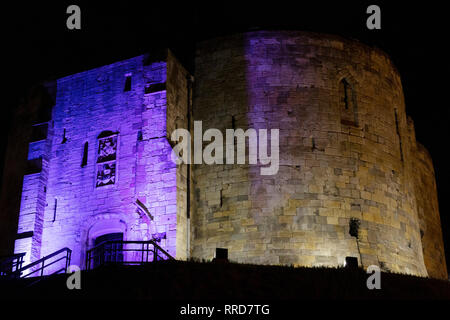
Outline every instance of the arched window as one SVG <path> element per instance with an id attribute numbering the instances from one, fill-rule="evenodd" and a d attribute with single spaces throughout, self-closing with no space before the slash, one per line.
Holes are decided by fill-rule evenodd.
<path id="1" fill-rule="evenodd" d="M 356 98 L 353 86 L 345 77 L 339 82 L 339 94 L 340 104 L 341 122 L 342 124 L 349 125 L 357 126 L 357 113 Z"/>
<path id="2" fill-rule="evenodd" d="M 116 180 L 116 171 L 117 149 L 118 133 L 110 131 L 103 131 L 98 137 L 98 143 L 96 167 L 97 167 L 96 182 L 96 187 L 114 184 Z"/>

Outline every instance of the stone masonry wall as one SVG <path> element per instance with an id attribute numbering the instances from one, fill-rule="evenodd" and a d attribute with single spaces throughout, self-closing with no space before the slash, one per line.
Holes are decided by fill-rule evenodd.
<path id="1" fill-rule="evenodd" d="M 289 264 L 311 266 L 329 265 L 334 266 L 343 265 L 346 256 L 355 256 L 364 267 L 375 263 L 385 270 L 422 275 L 427 274 L 423 260 L 412 170 L 413 159 L 410 155 L 404 102 L 400 77 L 387 56 L 380 51 L 336 36 L 291 31 L 281 32 L 254 32 L 209 40 L 199 44 L 196 54 L 196 80 L 194 102 L 195 120 L 203 120 L 203 128 L 256 128 L 280 128 L 280 168 L 275 176 L 261 176 L 258 165 L 195 165 L 196 185 L 195 189 L 197 210 L 193 220 L 193 257 L 211 259 L 217 246 L 228 248 L 230 259 L 241 262 L 271 264 Z M 352 109 L 343 109 L 339 82 L 345 77 L 354 92 L 351 97 Z M 349 234 L 349 225 L 352 218 L 360 221 L 358 239 Z"/>
<path id="2" fill-rule="evenodd" d="M 430 277 L 444 279 L 448 279 L 445 257 L 444 245 L 440 220 L 439 209 L 434 171 L 432 160 L 427 150 L 419 143 L 417 143 L 415 162 L 415 179 L 417 206 L 419 215 L 420 231 L 422 238 L 423 251 L 425 264 Z"/>
<path id="3" fill-rule="evenodd" d="M 5 256 L 13 253 L 18 227 L 18 215 L 21 205 L 21 198 L 23 182 L 23 177 L 27 169 L 27 159 L 35 158 L 40 155 L 37 149 L 45 147 L 45 143 L 36 142 L 29 145 L 32 140 L 33 125 L 44 121 L 42 115 L 54 105 L 54 98 L 52 95 L 56 88 L 56 83 L 50 82 L 36 85 L 30 90 L 16 110 L 8 138 L 8 147 L 6 155 L 3 176 L 0 204 L 0 255 Z M 34 215 L 27 218 L 30 222 L 26 229 L 22 227 L 18 233 L 25 232 L 34 231 Z M 31 237 L 23 237 L 20 242 L 25 246 L 31 248 Z M 35 175 L 34 178 L 36 190 L 37 191 L 38 180 L 39 175 Z M 33 188 L 33 183 L 26 188 L 28 189 Z M 34 213 L 36 206 L 30 211 L 27 212 Z M 34 206 L 27 200 L 30 208 Z M 26 256 L 26 261 L 30 260 L 30 256 Z"/>
<path id="4" fill-rule="evenodd" d="M 122 232 L 125 240 L 145 240 L 165 234 L 160 244 L 172 256 L 185 255 L 185 248 L 177 251 L 177 200 L 183 190 L 177 184 L 177 178 L 180 174 L 171 159 L 171 146 L 167 138 L 167 120 L 168 98 L 166 93 L 172 85 L 179 85 L 176 78 L 166 82 L 169 64 L 173 68 L 174 62 L 160 61 L 145 61 L 144 55 L 66 77 L 57 80 L 57 94 L 48 136 L 44 143 L 49 147 L 45 149 L 36 144 L 30 145 L 29 158 L 40 154 L 46 160 L 45 165 L 47 169 L 37 174 L 25 176 L 19 224 L 19 232 L 27 227 L 28 216 L 35 222 L 40 216 L 42 227 L 42 244 L 34 243 L 25 249 L 19 239 L 16 243 L 16 252 L 41 251 L 31 258 L 34 260 L 64 247 L 72 249 L 72 263 L 84 267 L 86 251 L 92 247 L 96 237 L 107 233 Z M 115 183 L 96 187 L 97 163 L 99 148 L 99 138 L 106 132 L 117 134 L 116 169 Z M 26 203 L 35 198 L 42 198 L 42 216 L 27 214 L 28 210 L 34 210 Z M 146 206 L 154 220 L 137 209 L 137 199 Z M 87 142 L 87 163 L 82 165 L 83 153 Z M 127 77 L 131 79 L 131 87 L 126 90 Z M 172 102 L 171 108 L 178 108 L 179 101 Z M 47 180 L 41 178 L 45 172 Z"/>
<path id="5" fill-rule="evenodd" d="M 92 248 L 95 238 L 106 233 L 123 232 L 125 240 L 145 240 L 165 235 L 159 244 L 175 258 L 212 259 L 216 247 L 228 248 L 230 259 L 238 262 L 311 266 L 342 266 L 348 256 L 356 257 L 361 266 L 378 265 L 384 270 L 441 278 L 446 278 L 446 270 L 433 166 L 430 156 L 416 140 L 412 121 L 407 119 L 400 76 L 385 53 L 357 42 L 330 35 L 291 31 L 269 31 L 234 35 L 204 41 L 198 44 L 196 54 L 196 78 L 193 90 L 188 89 L 187 72 L 169 50 L 137 57 L 58 79 L 55 86 L 56 96 L 46 139 L 28 144 L 28 159 L 42 158 L 42 169 L 37 173 L 24 175 L 18 227 L 19 238 L 15 243 L 15 252 L 27 252 L 26 263 L 65 247 L 72 249 L 72 263 L 84 267 L 86 250 Z M 203 131 L 212 128 L 220 129 L 225 137 L 225 129 L 270 129 L 276 129 L 280 130 L 280 166 L 276 175 L 260 175 L 261 163 L 248 165 L 248 145 L 246 164 L 176 165 L 172 162 L 172 132 L 179 127 L 192 131 L 193 121 L 202 121 Z M 105 134 L 117 135 L 115 183 L 96 187 L 99 150 L 99 139 Z M 21 115 L 27 126 L 38 122 L 34 108 L 41 104 L 38 94 Z M 14 209 L 14 204 L 7 201 L 2 190 L 2 208 Z M 359 224 L 357 236 L 350 234 L 351 220 Z M 21 186 L 6 174 L 3 179 L 17 189 Z M 31 131 L 25 128 L 19 135 L 29 142 Z M 147 208 L 152 218 L 138 209 L 137 200 Z M 190 96 L 193 104 L 192 113 L 188 108 Z M 17 166 L 23 172 L 26 166 Z"/>
<path id="6" fill-rule="evenodd" d="M 171 140 L 171 134 L 178 128 L 189 129 L 187 117 L 188 107 L 188 88 L 187 79 L 188 73 L 171 51 L 168 50 L 167 63 L 167 138 L 172 146 L 176 143 Z M 186 259 L 190 256 L 188 238 L 189 229 L 187 197 L 187 164 L 183 164 L 177 165 L 177 207 L 176 236 L 177 258 L 182 259 Z M 192 173 L 191 171 L 189 183 L 192 183 Z"/>

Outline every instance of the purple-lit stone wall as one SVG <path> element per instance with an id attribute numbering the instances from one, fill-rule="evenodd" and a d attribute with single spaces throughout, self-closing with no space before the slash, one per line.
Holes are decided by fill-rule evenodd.
<path id="1" fill-rule="evenodd" d="M 228 248 L 230 260 L 246 263 L 310 266 L 342 266 L 348 257 L 356 257 L 360 266 L 378 265 L 385 271 L 442 277 L 446 275 L 434 178 L 430 158 L 416 142 L 413 127 L 407 120 L 400 76 L 385 53 L 357 42 L 335 36 L 293 31 L 260 31 L 206 40 L 197 44 L 194 91 L 189 93 L 187 72 L 169 51 L 164 62 L 144 64 L 145 56 L 141 56 L 66 77 L 57 81 L 56 101 L 46 140 L 29 144 L 28 160 L 42 157 L 42 171 L 24 176 L 18 231 L 15 252 L 27 252 L 26 263 L 65 247 L 73 249 L 72 264 L 84 266 L 85 255 L 97 237 L 109 233 L 123 232 L 125 240 L 145 240 L 157 236 L 162 247 L 176 258 L 212 259 L 216 248 Z M 203 130 L 212 129 L 279 129 L 279 171 L 271 176 L 261 175 L 261 165 L 238 164 L 175 166 L 171 160 L 173 142 L 168 142 L 175 128 L 191 128 L 193 120 L 202 122 Z M 137 209 L 136 200 L 148 207 L 154 221 Z M 350 225 L 356 218 L 361 223 L 357 237 L 350 233 Z M 126 79 L 131 77 L 131 90 L 125 90 Z M 87 164 L 83 154 L 88 142 Z M 431 190 L 428 196 L 421 196 L 424 190 Z M 103 154 L 98 165 L 98 152 Z"/>
<path id="2" fill-rule="evenodd" d="M 57 81 L 57 95 L 46 143 L 48 150 L 41 146 L 41 142 L 30 145 L 29 158 L 42 156 L 48 160 L 47 171 L 25 176 L 23 189 L 18 232 L 32 231 L 42 239 L 42 243 L 33 243 L 27 238 L 16 241 L 15 252 L 27 252 L 27 262 L 31 251 L 38 250 L 32 257 L 31 262 L 66 246 L 73 251 L 71 264 L 84 266 L 86 251 L 93 246 L 95 238 L 105 233 L 123 232 L 125 240 L 150 240 L 153 234 L 166 233 L 166 239 L 161 240 L 160 245 L 173 256 L 177 256 L 176 247 L 177 213 L 177 168 L 170 158 L 172 149 L 167 139 L 167 107 L 166 90 L 149 93 L 144 93 L 147 85 L 166 82 L 167 61 L 143 65 L 143 55 L 134 58 L 62 78 Z M 115 162 L 116 172 L 114 184 L 96 187 L 98 142 L 98 136 L 106 130 L 117 134 L 117 148 Z M 154 219 L 139 213 L 135 204 L 137 199 L 147 207 Z M 131 76 L 131 91 L 124 91 L 126 76 Z M 87 164 L 82 166 L 84 146 L 88 142 Z M 42 215 L 36 214 L 39 203 L 42 207 Z"/>

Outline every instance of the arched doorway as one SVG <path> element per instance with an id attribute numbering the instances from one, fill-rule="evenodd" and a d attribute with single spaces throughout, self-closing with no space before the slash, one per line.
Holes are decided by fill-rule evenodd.
<path id="1" fill-rule="evenodd" d="M 98 215 L 93 220 L 87 222 L 88 227 L 86 229 L 86 244 L 84 250 L 84 261 L 86 269 L 94 268 L 107 263 L 119 262 L 120 263 L 127 260 L 124 256 L 123 241 L 127 239 L 127 224 L 119 216 L 103 215 Z"/>
<path id="2" fill-rule="evenodd" d="M 123 233 L 119 232 L 111 233 L 104 234 L 99 236 L 94 239 L 93 264 L 94 268 L 104 264 L 113 263 L 121 263 L 124 261 L 123 252 Z"/>

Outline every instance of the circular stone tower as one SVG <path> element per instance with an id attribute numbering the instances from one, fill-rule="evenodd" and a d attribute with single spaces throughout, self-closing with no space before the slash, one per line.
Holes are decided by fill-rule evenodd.
<path id="1" fill-rule="evenodd" d="M 413 174 L 415 139 L 413 144 L 406 115 L 400 76 L 387 55 L 380 50 L 336 36 L 293 31 L 259 31 L 202 41 L 197 46 L 194 97 L 194 119 L 202 122 L 203 129 L 218 128 L 225 134 L 225 129 L 269 129 L 279 129 L 279 171 L 274 175 L 260 175 L 261 165 L 237 164 L 212 165 L 194 164 L 194 201 L 193 205 L 191 247 L 193 257 L 211 259 L 216 247 L 228 248 L 230 260 L 246 263 L 273 264 L 289 264 L 307 266 L 343 266 L 346 257 L 356 257 L 361 266 L 378 265 L 384 270 L 421 275 L 428 275 L 424 262 Z"/>

